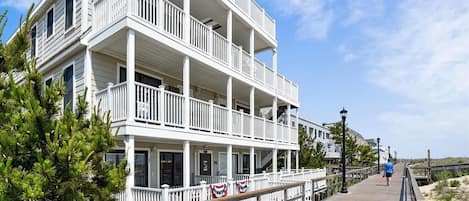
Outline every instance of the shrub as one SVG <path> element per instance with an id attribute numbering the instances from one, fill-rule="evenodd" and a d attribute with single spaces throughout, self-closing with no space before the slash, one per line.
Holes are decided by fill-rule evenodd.
<path id="1" fill-rule="evenodd" d="M 461 184 L 459 180 L 453 180 L 451 181 L 450 182 L 450 186 L 453 187 L 459 187 Z"/>
<path id="2" fill-rule="evenodd" d="M 450 171 L 444 170 L 446 171 L 442 171 L 435 174 L 435 177 L 437 181 L 439 181 L 447 179 L 452 177 L 452 173 Z"/>

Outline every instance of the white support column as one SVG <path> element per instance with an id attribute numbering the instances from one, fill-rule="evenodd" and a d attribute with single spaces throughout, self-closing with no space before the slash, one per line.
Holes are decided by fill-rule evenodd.
<path id="1" fill-rule="evenodd" d="M 131 16 L 132 12 L 132 4 L 133 0 L 127 0 L 127 16 Z"/>
<path id="2" fill-rule="evenodd" d="M 85 99 L 88 104 L 88 112 L 86 116 L 87 118 L 91 117 L 93 105 L 95 104 L 94 101 L 94 94 L 92 90 L 91 82 L 92 78 L 92 51 L 88 48 L 87 48 L 85 53 L 84 64 L 84 83 L 87 90 L 87 92 L 85 98 Z"/>
<path id="3" fill-rule="evenodd" d="M 295 166 L 298 171 L 300 167 L 299 166 L 299 151 L 297 150 L 295 155 L 296 159 L 295 161 L 296 165 Z"/>
<path id="4" fill-rule="evenodd" d="M 183 187 L 189 187 L 190 185 L 190 142 L 188 141 L 184 141 L 183 148 Z"/>
<path id="5" fill-rule="evenodd" d="M 292 153 L 290 149 L 288 150 L 287 151 L 287 163 L 286 161 L 287 167 L 287 171 L 290 172 L 291 170 L 291 162 L 292 164 L 291 155 Z"/>
<path id="6" fill-rule="evenodd" d="M 188 56 L 184 56 L 183 63 L 183 92 L 184 100 L 183 117 L 184 119 L 183 124 L 185 129 L 187 130 L 189 129 L 190 115 L 189 109 L 190 89 L 190 60 Z"/>
<path id="7" fill-rule="evenodd" d="M 291 118 L 291 104 L 288 104 L 287 107 L 287 119 L 288 135 L 287 133 L 288 137 L 288 142 L 291 143 L 292 143 L 291 140 L 292 133 L 290 132 L 292 131 L 291 126 L 292 125 L 291 121 L 292 123 Z"/>
<path id="8" fill-rule="evenodd" d="M 184 36 L 183 34 L 184 41 L 188 44 L 190 43 L 190 8 L 190 4 L 191 0 L 184 0 L 183 3 L 184 18 L 183 25 L 184 26 L 183 31 Z"/>
<path id="9" fill-rule="evenodd" d="M 233 77 L 229 76 L 227 82 L 226 94 L 227 98 L 228 117 L 227 120 L 227 130 L 229 135 L 232 135 L 232 130 L 233 132 L 232 125 L 233 121 L 232 120 L 233 116 L 232 115 L 232 78 Z"/>
<path id="10" fill-rule="evenodd" d="M 251 87 L 250 94 L 250 107 L 251 123 L 250 132 L 252 139 L 254 139 L 255 133 L 255 128 L 254 124 L 255 120 L 254 121 L 255 115 L 255 88 L 253 87 Z"/>
<path id="11" fill-rule="evenodd" d="M 232 161 L 232 145 L 230 144 L 228 145 L 227 146 L 227 162 L 226 160 L 227 166 L 227 179 L 229 180 L 233 178 L 232 171 L 233 169 L 232 164 L 233 166 Z"/>
<path id="12" fill-rule="evenodd" d="M 254 176 L 255 172 L 255 151 L 254 147 L 250 147 L 250 175 L 251 177 Z"/>
<path id="13" fill-rule="evenodd" d="M 251 54 L 251 58 L 250 65 L 251 63 L 251 67 L 250 71 L 251 69 L 250 75 L 253 77 L 251 78 L 255 78 L 254 72 L 255 72 L 254 60 L 255 58 L 255 54 L 254 50 L 255 52 L 254 44 L 255 46 L 254 37 L 254 32 L 255 34 L 253 27 L 250 31 L 250 48 L 249 46 L 250 50 L 249 53 Z"/>
<path id="14" fill-rule="evenodd" d="M 278 171 L 277 168 L 277 151 L 278 151 L 275 147 L 272 151 L 272 167 L 274 175 L 275 179 L 276 178 L 277 172 Z"/>
<path id="15" fill-rule="evenodd" d="M 128 175 L 126 179 L 126 200 L 133 200 L 133 197 L 131 192 L 131 188 L 134 187 L 134 183 L 135 161 L 135 145 L 134 136 L 130 135 L 128 135 L 124 136 L 125 151 L 125 155 L 127 159 L 127 165 Z"/>
<path id="16" fill-rule="evenodd" d="M 231 68 L 233 66 L 232 49 L 232 10 L 228 9 L 227 12 L 227 33 L 228 49 L 227 54 L 228 52 L 228 64 Z"/>
<path id="17" fill-rule="evenodd" d="M 127 96 L 127 121 L 132 122 L 134 121 L 135 113 L 135 92 L 135 38 L 135 34 L 134 30 L 130 29 L 129 29 L 127 33 L 127 47 L 126 68 Z"/>

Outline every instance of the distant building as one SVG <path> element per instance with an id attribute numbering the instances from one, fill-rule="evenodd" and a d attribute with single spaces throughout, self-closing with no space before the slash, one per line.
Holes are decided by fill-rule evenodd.
<path id="1" fill-rule="evenodd" d="M 335 142 L 332 138 L 332 134 L 330 132 L 329 128 L 326 127 L 321 125 L 320 123 L 316 123 L 310 120 L 308 120 L 302 117 L 299 117 L 298 119 L 300 131 L 302 129 L 304 129 L 307 134 L 314 138 L 316 143 L 322 143 L 324 146 L 324 150 L 326 153 L 325 159 L 330 163 L 340 161 L 340 150 L 338 146 L 336 146 Z M 296 120 L 296 117 L 291 118 Z"/>

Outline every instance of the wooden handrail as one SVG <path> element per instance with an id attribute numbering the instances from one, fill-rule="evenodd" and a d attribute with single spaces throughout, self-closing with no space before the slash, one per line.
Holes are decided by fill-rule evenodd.
<path id="1" fill-rule="evenodd" d="M 252 191 L 241 194 L 233 195 L 221 198 L 215 199 L 213 200 L 218 201 L 237 201 L 250 198 L 256 197 L 267 194 L 279 191 L 282 191 L 291 188 L 305 185 L 305 182 L 297 182 L 293 183 L 284 185 L 271 187 L 255 191 Z"/>

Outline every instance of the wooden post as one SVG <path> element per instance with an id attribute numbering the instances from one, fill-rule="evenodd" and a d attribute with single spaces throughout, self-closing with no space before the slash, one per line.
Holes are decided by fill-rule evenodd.
<path id="1" fill-rule="evenodd" d="M 431 176 L 432 172 L 431 167 L 431 160 L 430 149 L 427 150 L 428 160 L 427 158 L 428 164 L 428 172 L 427 177 L 428 183 L 431 183 L 432 179 Z"/>
<path id="2" fill-rule="evenodd" d="M 207 195 L 206 181 L 201 181 L 200 184 L 202 187 L 202 192 L 200 196 L 200 201 L 206 201 L 205 199 L 205 195 Z"/>

